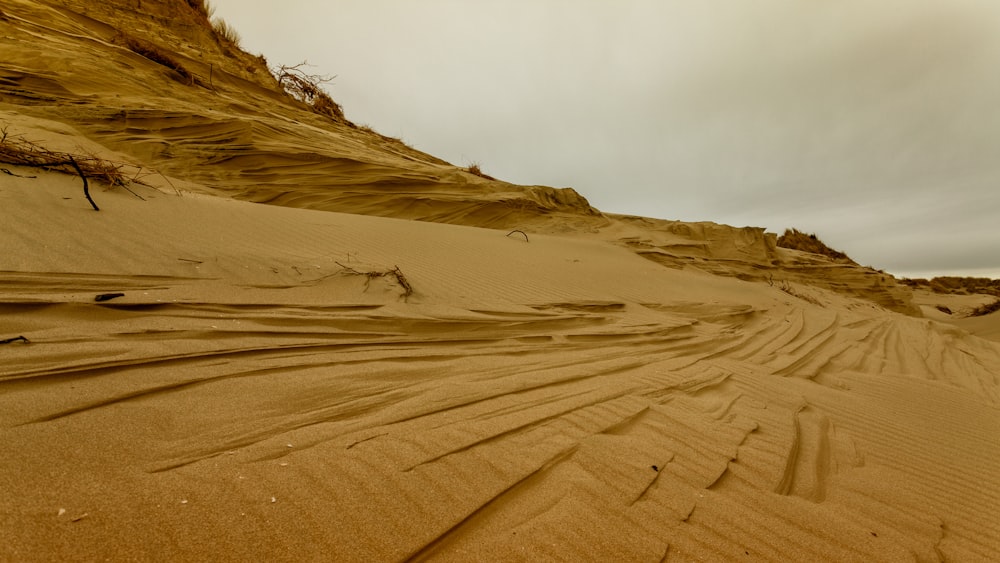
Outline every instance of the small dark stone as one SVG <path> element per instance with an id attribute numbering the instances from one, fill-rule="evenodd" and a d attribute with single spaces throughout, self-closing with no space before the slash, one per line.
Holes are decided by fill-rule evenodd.
<path id="1" fill-rule="evenodd" d="M 870 532 L 873 537 L 878 537 L 877 533 L 873 531 L 871 532 Z"/>
<path id="2" fill-rule="evenodd" d="M 98 302 L 108 301 L 109 300 L 124 296 L 124 293 L 106 293 L 104 294 L 100 294 L 95 297 L 95 301 Z"/>
<path id="3" fill-rule="evenodd" d="M 651 467 L 653 470 L 658 472 L 659 470 L 658 466 L 656 465 L 652 465 Z"/>

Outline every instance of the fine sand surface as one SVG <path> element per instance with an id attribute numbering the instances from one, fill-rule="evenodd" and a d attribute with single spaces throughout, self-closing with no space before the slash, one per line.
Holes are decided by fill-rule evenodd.
<path id="1" fill-rule="evenodd" d="M 217 41 L 185 2 L 113 0 L 8 0 L 0 7 L 0 128 L 46 149 L 114 161 L 130 179 L 127 188 L 90 183 L 100 211 L 90 209 L 76 175 L 0 163 L 0 561 L 920 561 L 1000 561 L 1000 316 L 965 317 L 990 297 L 916 294 L 884 272 L 781 247 L 762 229 L 603 214 L 573 190 L 511 184 L 480 177 L 369 130 L 317 115 L 275 91 L 260 60 Z M 194 82 L 120 45 L 125 30 L 163 48 L 198 79 Z"/>
<path id="2" fill-rule="evenodd" d="M 0 463 L 2 553 L 4 560 L 114 559 L 553 560 L 668 560 L 985 561 L 1000 555 L 998 416 L 1000 346 L 939 322 L 905 316 L 818 288 L 800 287 L 806 301 L 766 284 L 663 267 L 615 245 L 573 236 L 506 236 L 503 231 L 267 206 L 188 194 L 96 190 L 102 212 L 88 208 L 75 177 L 14 167 L 12 172 L 37 178 L 0 177 L 0 247 L 4 248 L 0 334 L 29 338 L 0 347 L 0 436 L 6 452 Z M 359 275 L 398 268 L 414 291 L 409 297 L 394 278 Z M 125 296 L 97 303 L 96 294 L 121 291 Z"/>

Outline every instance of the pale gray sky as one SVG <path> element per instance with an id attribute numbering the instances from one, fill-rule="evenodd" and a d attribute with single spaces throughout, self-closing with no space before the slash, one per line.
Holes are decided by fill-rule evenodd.
<path id="1" fill-rule="evenodd" d="M 511 182 L 575 188 L 601 210 L 660 218 L 760 226 L 779 233 L 787 226 L 809 231 L 862 263 L 908 277 L 946 274 L 1000 277 L 1000 2 L 993 0 L 285 0 L 211 0 L 219 15 L 237 28 L 248 51 L 264 54 L 272 64 L 310 61 L 316 73 L 338 75 L 328 89 L 352 121 L 401 138 L 415 147 L 461 166 L 476 161 L 486 173 Z"/>

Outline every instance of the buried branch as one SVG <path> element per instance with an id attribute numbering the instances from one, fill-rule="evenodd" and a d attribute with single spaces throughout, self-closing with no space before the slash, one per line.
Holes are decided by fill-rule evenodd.
<path id="1" fill-rule="evenodd" d="M 511 231 L 505 237 L 509 237 L 514 234 L 517 233 L 521 234 L 524 238 L 526 242 L 530 242 L 528 238 L 528 236 L 525 232 L 521 230 L 516 229 Z"/>
<path id="2" fill-rule="evenodd" d="M 83 182 L 83 189 L 85 197 L 91 205 L 95 211 L 99 211 L 100 209 L 91 197 L 89 191 L 89 186 L 87 178 L 80 166 L 72 156 L 68 154 L 68 159 L 70 164 L 80 176 Z"/>
<path id="3" fill-rule="evenodd" d="M 95 211 L 100 209 L 90 195 L 88 178 L 94 178 L 113 186 L 126 186 L 128 180 L 121 172 L 122 164 L 117 164 L 92 156 L 79 159 L 70 154 L 51 151 L 29 141 L 9 137 L 4 127 L 0 136 L 0 162 L 21 166 L 54 170 L 66 172 L 68 167 L 82 178 L 84 186 L 84 195 Z"/>
<path id="4" fill-rule="evenodd" d="M 392 277 L 403 290 L 403 295 L 404 299 L 410 297 L 414 292 L 413 288 L 398 266 L 394 266 L 392 269 L 367 271 L 360 271 L 344 265 L 339 262 L 334 262 L 340 266 L 346 274 L 366 276 L 365 288 L 366 292 L 372 279 L 387 277 Z"/>

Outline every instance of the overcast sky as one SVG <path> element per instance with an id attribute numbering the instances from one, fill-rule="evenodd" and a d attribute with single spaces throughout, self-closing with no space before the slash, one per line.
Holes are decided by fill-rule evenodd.
<path id="1" fill-rule="evenodd" d="M 478 161 L 485 173 L 514 183 L 573 187 L 603 211 L 669 219 L 760 226 L 779 233 L 789 226 L 808 231 L 862 263 L 902 276 L 959 275 L 1000 276 L 1000 2 L 994 0 L 286 0 L 211 0 L 219 15 L 237 28 L 247 51 L 264 54 L 272 64 L 308 61 L 316 73 L 337 76 L 327 88 L 349 118 L 460 166 Z"/>

